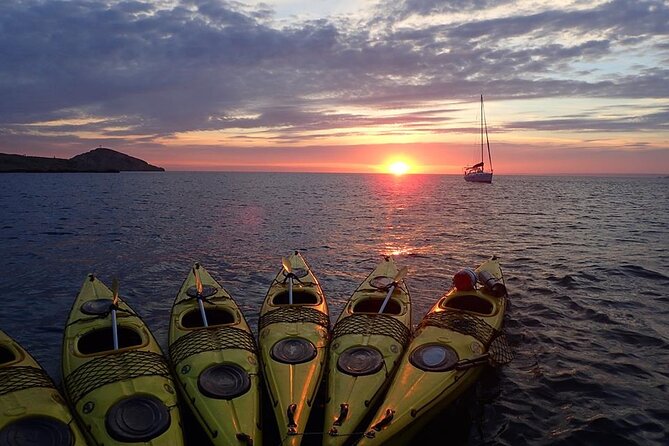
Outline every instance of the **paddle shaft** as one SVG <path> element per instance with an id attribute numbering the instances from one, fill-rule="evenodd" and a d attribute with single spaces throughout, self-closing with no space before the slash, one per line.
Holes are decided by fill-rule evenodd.
<path id="1" fill-rule="evenodd" d="M 199 294 L 197 300 L 203 324 L 204 327 L 208 327 L 208 323 L 204 306 L 202 298 Z"/>
<path id="2" fill-rule="evenodd" d="M 378 312 L 378 314 L 382 314 L 385 309 L 393 292 L 394 292 L 396 286 L 394 283 L 389 289 L 388 293 L 385 297 L 383 302 Z"/>
<path id="3" fill-rule="evenodd" d="M 118 350 L 119 348 L 118 332 L 117 321 L 116 309 L 112 307 L 111 313 L 112 323 L 113 345 L 114 350 Z"/>
<path id="4" fill-rule="evenodd" d="M 113 295 L 111 309 L 112 326 L 113 346 L 114 350 L 118 350 L 119 346 L 118 334 L 117 317 L 116 313 L 119 296 L 119 284 L 118 280 L 115 276 L 112 283 L 112 291 Z"/>

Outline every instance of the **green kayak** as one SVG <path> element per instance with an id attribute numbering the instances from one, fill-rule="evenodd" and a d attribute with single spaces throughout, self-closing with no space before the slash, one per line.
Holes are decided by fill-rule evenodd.
<path id="1" fill-rule="evenodd" d="M 167 363 L 156 340 L 143 321 L 130 307 L 91 273 L 85 280 L 71 310 L 64 333 L 62 356 L 62 369 L 67 397 L 75 412 L 91 445 L 117 445 L 142 443 L 148 445 L 178 446 L 183 444 L 183 436 L 175 386 Z M 114 325 L 117 332 L 118 346 L 114 345 Z"/>
<path id="2" fill-rule="evenodd" d="M 86 441 L 65 401 L 51 379 L 35 359 L 14 340 L 0 330 L 0 445 L 7 446 L 40 445 L 63 446 L 86 446 Z"/>
<path id="3" fill-rule="evenodd" d="M 352 437 L 365 417 L 383 395 L 410 339 L 411 333 L 411 305 L 409 292 L 402 278 L 405 269 L 400 271 L 391 257 L 385 257 L 354 292 L 335 324 L 330 349 L 327 378 L 328 388 L 325 411 L 324 430 L 329 433 L 323 439 L 323 445 L 339 446 L 352 441 Z"/>
<path id="4" fill-rule="evenodd" d="M 259 324 L 259 341 L 264 375 L 271 404 L 277 421 L 282 445 L 296 446 L 301 443 L 308 418 L 314 405 L 316 393 L 322 377 L 327 356 L 326 352 L 329 336 L 329 314 L 324 294 L 316 278 L 302 256 L 298 252 L 283 260 L 283 268 L 277 275 L 272 283 L 262 306 Z"/>
<path id="5" fill-rule="evenodd" d="M 365 436 L 358 444 L 362 446 L 379 445 L 402 445 L 411 444 L 411 440 L 435 415 L 439 414 L 476 382 L 484 366 L 491 363 L 495 365 L 509 362 L 512 355 L 501 330 L 507 304 L 506 288 L 498 260 L 494 257 L 482 264 L 475 270 L 464 270 L 453 278 L 455 286 L 439 299 L 417 327 L 414 337 L 401 362 L 388 392 L 366 431 Z"/>
<path id="6" fill-rule="evenodd" d="M 260 367 L 253 335 L 240 309 L 227 291 L 200 265 L 196 263 L 189 273 L 174 301 L 171 313 L 169 333 L 170 355 L 178 387 L 185 401 L 203 427 L 214 445 L 262 445 L 260 410 Z"/>

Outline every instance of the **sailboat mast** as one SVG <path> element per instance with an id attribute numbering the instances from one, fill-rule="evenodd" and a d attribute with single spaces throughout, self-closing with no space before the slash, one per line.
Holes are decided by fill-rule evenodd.
<path id="1" fill-rule="evenodd" d="M 482 125 L 484 125 L 485 129 L 485 134 L 486 142 L 488 153 L 490 169 L 491 174 L 493 170 L 491 156 L 489 141 L 488 133 L 487 128 L 487 124 L 483 108 L 483 97 L 481 94 L 481 105 L 482 121 Z M 482 153 L 482 160 L 483 158 L 483 152 Z M 483 146 L 482 149 L 483 150 Z"/>
<path id="2" fill-rule="evenodd" d="M 480 126 L 481 146 L 481 162 L 485 161 L 484 160 L 484 137 L 483 139 L 484 133 L 484 117 L 483 112 L 484 114 L 483 103 L 483 97 L 481 93 L 481 119 Z"/>

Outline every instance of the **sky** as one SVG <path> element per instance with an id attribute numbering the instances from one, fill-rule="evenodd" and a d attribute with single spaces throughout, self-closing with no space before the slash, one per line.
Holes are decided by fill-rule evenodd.
<path id="1" fill-rule="evenodd" d="M 0 152 L 67 158 L 103 145 L 172 170 L 356 172 L 386 172 L 393 162 L 405 162 L 411 173 L 461 174 L 464 166 L 480 161 L 480 97 L 483 93 L 495 174 L 669 174 L 669 1 L 493 0 L 282 0 L 261 2 L 208 0 L 109 1 L 101 0 L 0 0 Z"/>

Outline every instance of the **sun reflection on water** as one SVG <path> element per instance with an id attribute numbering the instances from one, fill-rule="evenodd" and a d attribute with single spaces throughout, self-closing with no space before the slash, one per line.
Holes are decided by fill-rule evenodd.
<path id="1" fill-rule="evenodd" d="M 432 245 L 424 245 L 420 246 L 416 245 L 412 245 L 409 243 L 388 243 L 380 249 L 380 255 L 389 255 L 395 257 L 427 256 L 432 250 Z"/>
<path id="2" fill-rule="evenodd" d="M 434 197 L 442 179 L 437 176 L 416 174 L 396 176 L 382 175 L 372 177 L 371 189 L 378 213 L 375 218 L 380 230 L 378 234 L 378 250 L 381 255 L 391 255 L 395 257 L 430 256 L 433 251 L 433 244 L 428 235 L 441 225 L 440 210 L 435 204 Z M 434 216 L 434 220 L 429 221 L 427 227 L 425 218 L 419 221 L 418 216 L 425 215 L 426 211 Z"/>

